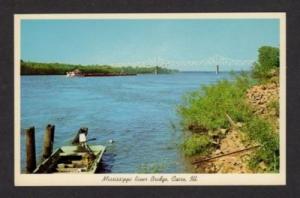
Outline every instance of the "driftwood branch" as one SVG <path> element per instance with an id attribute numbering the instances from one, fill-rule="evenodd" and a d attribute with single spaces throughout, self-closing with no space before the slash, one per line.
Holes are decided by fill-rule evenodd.
<path id="1" fill-rule="evenodd" d="M 236 125 L 236 124 L 228 114 L 227 113 L 225 114 L 228 120 L 233 127 L 237 126 Z"/>
<path id="2" fill-rule="evenodd" d="M 260 145 L 256 145 L 256 146 L 249 147 L 241 150 L 235 151 L 228 153 L 212 157 L 204 159 L 198 160 L 194 162 L 192 162 L 192 164 L 196 164 L 201 163 L 207 161 L 213 160 L 214 159 L 226 156 L 231 155 L 242 152 L 258 148 L 259 146 L 260 148 Z"/>

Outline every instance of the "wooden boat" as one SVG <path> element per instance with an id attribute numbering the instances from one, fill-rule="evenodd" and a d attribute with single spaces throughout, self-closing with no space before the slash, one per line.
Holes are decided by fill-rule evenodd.
<path id="1" fill-rule="evenodd" d="M 99 163 L 100 163 L 103 154 L 105 150 L 105 146 L 99 145 L 89 145 L 87 149 L 78 144 L 74 146 L 63 146 L 59 148 L 54 152 L 53 152 L 51 156 L 43 161 L 32 173 L 95 173 Z"/>

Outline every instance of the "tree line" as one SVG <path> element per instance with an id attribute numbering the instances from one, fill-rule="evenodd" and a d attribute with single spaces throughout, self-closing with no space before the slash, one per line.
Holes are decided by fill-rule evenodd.
<path id="1" fill-rule="evenodd" d="M 138 74 L 148 74 L 157 72 L 159 74 L 167 74 L 177 72 L 177 70 L 170 69 L 162 67 L 156 66 L 142 67 L 132 66 L 116 67 L 108 65 L 85 65 L 87 66 L 81 65 L 70 64 L 56 63 L 41 63 L 37 62 L 25 61 L 21 60 L 21 75 L 64 75 L 68 72 L 78 69 L 84 74 L 86 73 L 93 74 L 91 73 L 114 74 L 114 75 L 121 74 L 127 74 L 131 75 Z"/>

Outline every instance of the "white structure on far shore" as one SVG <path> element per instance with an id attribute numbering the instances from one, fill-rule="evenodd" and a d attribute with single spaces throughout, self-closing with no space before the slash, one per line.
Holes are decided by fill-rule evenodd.
<path id="1" fill-rule="evenodd" d="M 78 69 L 73 70 L 75 71 L 71 71 L 66 73 L 66 77 L 72 77 L 81 76 L 82 75 L 80 70 Z"/>

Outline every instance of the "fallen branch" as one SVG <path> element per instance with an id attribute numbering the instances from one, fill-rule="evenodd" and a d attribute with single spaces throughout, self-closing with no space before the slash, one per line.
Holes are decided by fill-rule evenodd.
<path id="1" fill-rule="evenodd" d="M 261 146 L 259 145 L 255 145 L 257 146 L 254 146 L 240 150 L 224 154 L 208 158 L 200 160 L 193 162 L 192 163 L 192 164 L 196 164 L 201 163 L 203 162 L 212 160 L 218 158 L 234 154 L 250 150 L 255 149 Z"/>
<path id="2" fill-rule="evenodd" d="M 226 116 L 231 125 L 234 127 L 236 126 L 236 124 L 232 119 L 226 112 L 225 114 Z"/>

